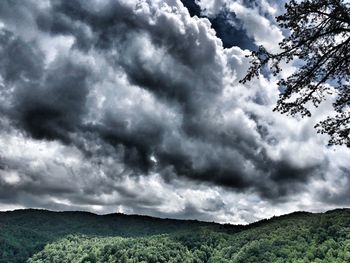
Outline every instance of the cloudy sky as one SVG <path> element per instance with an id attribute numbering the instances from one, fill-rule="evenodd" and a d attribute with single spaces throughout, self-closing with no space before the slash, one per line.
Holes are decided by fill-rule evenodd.
<path id="1" fill-rule="evenodd" d="M 74 0 L 70 1 L 56 0 L 1 0 L 0 5 L 0 210 L 31 207 L 55 210 L 84 210 L 100 213 L 121 212 L 131 214 L 145 214 L 153 216 L 235 223 L 245 223 L 298 210 L 319 211 L 350 205 L 350 151 L 344 147 L 327 147 L 327 136 L 317 135 L 313 127 L 317 121 L 325 117 L 331 107 L 331 101 L 326 102 L 308 119 L 288 117 L 272 111 L 278 97 L 277 79 L 267 74 L 244 85 L 239 84 L 249 66 L 249 60 L 244 56 L 261 44 L 271 51 L 278 51 L 278 43 L 287 32 L 282 32 L 272 19 L 283 11 L 283 1 L 263 0 Z M 284 66 L 283 74 L 289 75 L 295 68 L 292 64 Z"/>

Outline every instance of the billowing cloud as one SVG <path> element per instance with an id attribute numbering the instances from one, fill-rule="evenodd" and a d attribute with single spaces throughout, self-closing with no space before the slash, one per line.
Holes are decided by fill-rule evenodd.
<path id="1" fill-rule="evenodd" d="M 314 204 L 336 205 L 346 193 L 338 187 L 340 181 L 348 183 L 347 149 L 335 152 L 324 146 L 327 138 L 316 136 L 313 126 L 331 106 L 326 103 L 310 120 L 297 120 L 271 112 L 279 95 L 275 79 L 262 77 L 244 86 L 239 83 L 249 66 L 246 49 L 261 44 L 274 48 L 283 33 L 269 20 L 280 8 L 262 0 L 254 5 L 241 1 L 233 1 L 230 5 L 224 1 L 216 1 L 214 6 L 206 6 L 210 1 L 193 2 L 191 7 L 202 9 L 190 12 L 181 1 L 172 0 L 162 1 L 63 1 L 27 1 L 23 4 L 4 0 L 0 4 L 0 113 L 0 203 L 5 207 L 42 207 L 54 209 L 79 209 L 97 211 L 102 213 L 116 211 L 182 218 L 193 218 L 226 222 L 246 222 L 296 209 L 311 209 Z M 216 31 L 230 14 L 237 28 L 224 36 L 241 39 L 240 34 L 246 35 L 243 42 L 220 39 Z M 182 1 L 188 7 L 192 2 Z M 224 43 L 236 43 L 233 47 Z"/>

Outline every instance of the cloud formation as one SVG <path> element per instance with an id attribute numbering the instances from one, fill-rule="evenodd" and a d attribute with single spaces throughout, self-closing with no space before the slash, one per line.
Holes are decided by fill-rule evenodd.
<path id="1" fill-rule="evenodd" d="M 269 19 L 279 8 L 264 0 L 254 5 L 241 1 L 233 1 L 230 5 L 224 1 L 217 1 L 212 5 L 205 1 L 193 2 L 191 12 L 178 0 L 154 1 L 85 1 L 81 0 L 67 1 L 51 0 L 38 2 L 33 0 L 20 3 L 5 0 L 0 3 L 0 113 L 0 202 L 3 206 L 40 207 L 55 209 L 79 209 L 106 212 L 118 211 L 181 218 L 194 218 L 227 222 L 248 222 L 288 210 L 301 209 L 307 198 L 306 210 L 315 204 L 339 204 L 346 191 L 336 191 L 339 180 L 348 183 L 347 149 L 334 153 L 324 146 L 326 138 L 314 134 L 313 125 L 327 110 L 327 104 L 309 120 L 292 119 L 272 112 L 278 93 L 275 79 L 262 77 L 244 86 L 239 83 L 250 63 L 245 57 L 248 48 L 263 44 L 273 50 L 283 34 Z M 218 38 L 217 30 L 232 18 L 231 24 L 239 26 L 225 37 L 239 40 L 226 40 Z M 187 8 L 192 2 L 183 1 Z"/>

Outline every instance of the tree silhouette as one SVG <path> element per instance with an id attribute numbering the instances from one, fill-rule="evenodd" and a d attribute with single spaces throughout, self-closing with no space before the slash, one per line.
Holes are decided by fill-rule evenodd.
<path id="1" fill-rule="evenodd" d="M 246 76 L 240 81 L 244 83 L 259 75 L 260 70 L 265 66 L 269 67 L 273 75 L 278 76 L 281 70 L 280 62 L 288 62 L 299 58 L 301 66 L 297 71 L 285 79 L 281 78 L 278 83 L 281 93 L 274 111 L 292 115 L 311 116 L 309 108 L 312 104 L 316 107 L 329 96 L 334 96 L 335 100 L 333 104 L 335 114 L 318 123 L 315 127 L 318 133 L 325 133 L 330 135 L 329 145 L 337 145 L 344 144 L 350 148 L 350 43 L 350 0 L 310 0 L 298 1 L 292 0 L 285 5 L 286 11 L 283 15 L 276 17 L 277 21 L 281 27 L 289 30 L 289 36 L 279 43 L 281 52 L 276 54 L 268 52 L 263 46 L 246 57 L 251 57 L 251 65 Z"/>

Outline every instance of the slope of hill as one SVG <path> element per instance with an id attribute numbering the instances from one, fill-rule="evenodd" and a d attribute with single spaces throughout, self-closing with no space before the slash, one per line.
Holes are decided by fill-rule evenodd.
<path id="1" fill-rule="evenodd" d="M 0 213 L 0 262 L 26 262 L 27 258 L 30 263 L 73 262 L 196 262 L 260 262 L 350 262 L 350 209 L 339 209 L 320 214 L 315 214 L 299 212 L 258 222 L 245 226 L 222 225 L 197 221 L 187 221 L 163 219 L 141 216 L 130 216 L 119 214 L 114 214 L 103 216 L 82 212 L 51 212 L 43 210 L 21 210 Z"/>
<path id="2" fill-rule="evenodd" d="M 186 221 L 156 218 L 144 216 L 117 214 L 99 215 L 86 212 L 54 212 L 45 210 L 25 209 L 6 212 L 0 212 L 0 263 L 17 262 L 23 262 L 35 252 L 39 251 L 44 248 L 45 244 L 53 242 L 70 234 L 77 234 L 91 236 L 114 236 L 129 237 L 144 236 L 167 233 L 182 230 L 187 230 L 203 226 L 221 227 L 219 224 L 214 224 L 192 220 Z"/>

